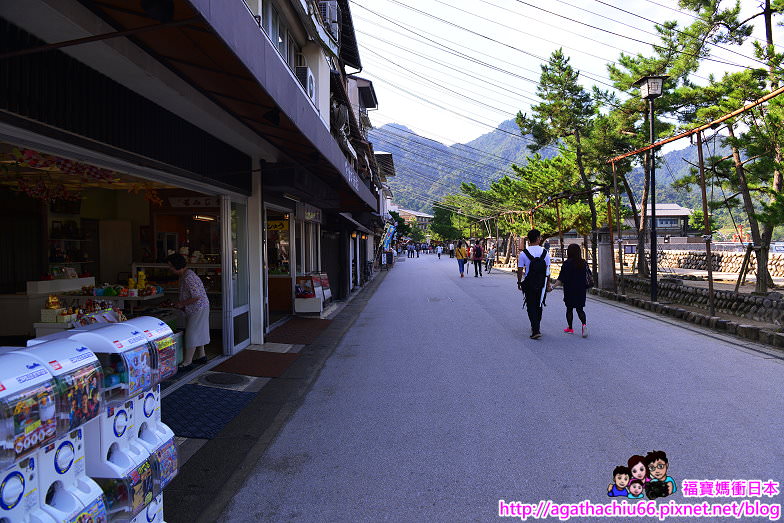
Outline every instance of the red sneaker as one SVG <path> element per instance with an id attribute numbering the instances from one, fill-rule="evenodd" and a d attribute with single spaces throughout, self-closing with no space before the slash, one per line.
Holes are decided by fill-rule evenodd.
<path id="1" fill-rule="evenodd" d="M 563 333 L 573 334 L 574 332 L 575 331 L 571 328 L 568 328 L 568 327 L 563 330 L 565 332 Z"/>

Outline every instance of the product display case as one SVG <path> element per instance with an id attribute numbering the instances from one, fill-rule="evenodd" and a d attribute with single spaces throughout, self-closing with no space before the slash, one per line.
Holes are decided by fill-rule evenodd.
<path id="1" fill-rule="evenodd" d="M 186 266 L 195 272 L 202 280 L 210 302 L 210 314 L 209 319 L 210 329 L 221 329 L 223 324 L 222 309 L 222 272 L 220 263 L 190 263 Z M 165 296 L 173 301 L 177 301 L 179 292 L 178 277 L 170 272 L 168 264 L 164 263 L 133 263 L 131 267 L 132 275 L 136 278 L 139 271 L 144 271 L 147 279 L 163 287 Z"/>

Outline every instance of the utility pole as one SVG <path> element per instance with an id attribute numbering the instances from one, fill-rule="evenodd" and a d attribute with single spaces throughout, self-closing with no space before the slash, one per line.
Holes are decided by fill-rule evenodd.
<path id="1" fill-rule="evenodd" d="M 564 237 L 562 227 L 560 211 L 559 199 L 557 197 L 555 201 L 556 205 L 557 225 L 559 233 L 560 257 L 563 262 L 564 256 Z"/>
<path id="2" fill-rule="evenodd" d="M 702 144 L 702 131 L 697 132 L 698 159 L 704 223 L 704 238 L 706 250 L 706 263 L 708 274 L 708 300 L 710 315 L 715 317 L 715 307 L 713 281 L 712 260 L 711 245 L 712 233 L 708 208 L 705 175 L 704 162 Z"/>
<path id="3" fill-rule="evenodd" d="M 617 174 L 615 162 L 611 162 L 613 173 L 613 180 L 615 196 L 616 219 L 618 230 L 618 244 L 620 268 L 620 294 L 625 294 L 624 269 L 624 247 L 622 241 L 622 228 L 620 212 L 620 198 L 618 188 Z"/>

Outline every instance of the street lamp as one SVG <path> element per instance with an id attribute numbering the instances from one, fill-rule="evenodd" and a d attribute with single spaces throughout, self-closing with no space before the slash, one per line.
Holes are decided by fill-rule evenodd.
<path id="1" fill-rule="evenodd" d="M 651 267 L 650 271 L 651 285 L 651 302 L 657 302 L 657 262 L 656 209 L 655 158 L 655 149 L 651 149 L 649 165 L 650 173 L 651 219 Z M 664 81 L 669 77 L 666 75 L 652 75 L 643 77 L 633 84 L 639 87 L 641 99 L 648 100 L 649 112 L 648 116 L 649 124 L 649 132 L 651 145 L 655 142 L 654 125 L 654 99 L 662 95 Z"/>

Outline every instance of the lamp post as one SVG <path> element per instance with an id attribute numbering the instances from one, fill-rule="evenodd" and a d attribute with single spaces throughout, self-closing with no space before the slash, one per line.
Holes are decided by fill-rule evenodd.
<path id="1" fill-rule="evenodd" d="M 651 302 L 657 302 L 657 256 L 656 209 L 655 158 L 655 149 L 651 149 L 649 165 L 650 173 L 651 219 L 651 245 L 650 249 L 651 267 L 650 273 L 651 283 Z M 651 144 L 655 143 L 654 122 L 654 100 L 662 95 L 664 81 L 669 77 L 665 75 L 653 75 L 643 77 L 633 84 L 639 87 L 641 98 L 648 101 L 649 136 Z"/>

